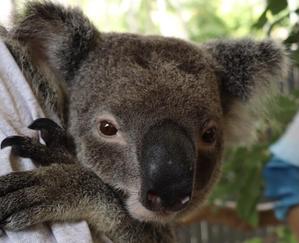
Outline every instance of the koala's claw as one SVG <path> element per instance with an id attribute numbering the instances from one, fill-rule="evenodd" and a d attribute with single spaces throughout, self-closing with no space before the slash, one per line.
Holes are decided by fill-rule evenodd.
<path id="1" fill-rule="evenodd" d="M 43 129 L 48 130 L 50 129 L 54 130 L 59 129 L 57 130 L 62 130 L 62 128 L 56 123 L 50 119 L 46 118 L 40 118 L 35 120 L 27 127 L 33 130 L 41 130 Z"/>
<path id="2" fill-rule="evenodd" d="M 1 149 L 11 146 L 14 153 L 19 156 L 26 158 L 30 158 L 34 159 L 34 160 L 38 158 L 38 154 L 42 152 L 45 152 L 45 146 L 41 144 L 37 141 L 33 139 L 28 137 L 18 136 L 12 136 L 5 138 L 1 143 Z"/>
<path id="3" fill-rule="evenodd" d="M 34 121 L 29 127 L 30 129 L 37 130 L 41 131 L 41 135 L 46 144 L 46 145 L 41 144 L 38 140 L 29 137 L 17 136 L 11 136 L 4 139 L 1 144 L 1 149 L 11 146 L 13 153 L 19 156 L 26 158 L 30 158 L 36 162 L 41 165 L 49 165 L 55 163 L 74 163 L 76 159 L 75 158 L 75 146 L 72 138 L 66 131 L 53 121 L 49 119 L 45 118 L 41 118 Z"/>
<path id="4" fill-rule="evenodd" d="M 26 143 L 28 139 L 27 137 L 17 136 L 10 136 L 6 138 L 1 142 L 1 149 L 11 146 L 17 145 L 18 144 L 22 144 Z"/>
<path id="5" fill-rule="evenodd" d="M 50 119 L 46 118 L 39 118 L 34 121 L 27 127 L 30 129 L 34 130 L 38 130 L 41 132 L 41 136 L 45 142 L 48 147 L 57 147 L 57 145 L 64 146 L 69 152 L 73 152 L 75 147 L 71 138 L 67 132 L 61 127 L 56 123 Z"/>

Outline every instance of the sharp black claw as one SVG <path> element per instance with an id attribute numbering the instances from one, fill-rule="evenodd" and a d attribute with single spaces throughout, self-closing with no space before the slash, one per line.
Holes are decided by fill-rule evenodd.
<path id="1" fill-rule="evenodd" d="M 26 140 L 26 138 L 21 136 L 12 136 L 5 138 L 1 143 L 1 149 L 11 146 L 20 144 L 25 142 Z"/>
<path id="2" fill-rule="evenodd" d="M 53 121 L 47 118 L 40 118 L 33 121 L 34 122 L 27 127 L 30 129 L 34 130 L 38 130 L 45 129 L 46 130 L 50 128 L 59 129 L 63 129 L 60 126 Z"/>

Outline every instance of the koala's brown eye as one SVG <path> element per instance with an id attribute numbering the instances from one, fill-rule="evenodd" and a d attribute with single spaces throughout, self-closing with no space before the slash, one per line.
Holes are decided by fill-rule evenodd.
<path id="1" fill-rule="evenodd" d="M 216 141 L 217 135 L 217 129 L 215 125 L 211 125 L 203 132 L 202 137 L 202 141 L 207 144 L 212 144 Z"/>
<path id="2" fill-rule="evenodd" d="M 106 136 L 113 136 L 117 134 L 118 130 L 111 122 L 104 120 L 100 122 L 99 129 L 102 134 Z"/>

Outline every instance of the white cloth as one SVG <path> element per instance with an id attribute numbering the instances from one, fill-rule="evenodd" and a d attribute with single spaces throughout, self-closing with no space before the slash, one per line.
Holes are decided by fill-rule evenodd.
<path id="1" fill-rule="evenodd" d="M 272 145 L 270 149 L 272 153 L 281 159 L 295 166 L 299 166 L 299 111 L 297 114 L 282 137 L 273 145 Z"/>
<path id="2" fill-rule="evenodd" d="M 36 98 L 11 54 L 1 39 L 0 42 L 0 142 L 6 137 L 13 135 L 38 136 L 38 133 L 26 128 L 31 122 L 37 118 L 44 117 L 44 113 L 38 103 Z M 18 232 L 6 231 L 0 238 L 0 243 L 86 243 L 93 242 L 90 230 L 86 222 L 82 221 L 74 223 L 62 223 L 40 224 Z M 10 172 L 15 171 L 31 170 L 35 168 L 31 160 L 18 158 L 11 155 L 11 148 L 6 148 L 0 151 L 0 175 L 4 175 Z"/>

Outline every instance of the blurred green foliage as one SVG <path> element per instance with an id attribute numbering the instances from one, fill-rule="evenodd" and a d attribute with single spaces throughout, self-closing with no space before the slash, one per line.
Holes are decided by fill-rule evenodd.
<path id="1" fill-rule="evenodd" d="M 248 35 L 262 35 L 263 32 L 257 29 L 251 29 L 251 25 L 258 17 L 262 10 L 263 2 L 258 0 L 249 0 L 245 1 L 233 0 L 213 0 L 209 1 L 203 0 L 151 0 L 153 1 L 144 0 L 55 0 L 69 4 L 79 5 L 87 15 L 101 31 L 109 31 L 132 32 L 150 34 L 160 34 L 168 36 L 174 36 L 197 41 L 204 41 L 213 38 L 222 38 L 230 36 L 237 37 Z M 15 0 L 21 8 L 26 0 Z"/>
<path id="2" fill-rule="evenodd" d="M 285 227 L 278 227 L 276 230 L 276 234 L 277 234 L 279 241 L 277 242 L 284 243 L 298 243 L 295 238 L 290 229 Z"/>
<path id="3" fill-rule="evenodd" d="M 263 29 L 267 34 L 269 36 L 275 35 L 276 30 L 278 30 L 282 27 L 287 30 L 287 36 L 283 38 L 283 40 L 288 50 L 289 50 L 294 63 L 299 67 L 299 50 L 298 46 L 299 40 L 299 8 L 298 1 L 294 0 L 288 2 L 287 0 L 267 0 L 267 5 L 264 11 L 257 21 L 253 26 L 253 29 Z M 291 2 L 296 4 L 290 4 Z"/>
<path id="4" fill-rule="evenodd" d="M 289 94 L 281 94 L 271 104 L 268 118 L 257 122 L 257 127 L 258 141 L 252 145 L 247 147 L 238 147 L 226 152 L 224 167 L 224 175 L 214 192 L 211 201 L 220 200 L 224 202 L 233 199 L 236 203 L 236 208 L 241 218 L 253 226 L 257 224 L 258 220 L 256 205 L 263 200 L 263 196 L 264 184 L 261 173 L 266 162 L 270 159 L 269 146 L 281 136 L 294 115 L 298 112 L 299 104 L 299 90 L 294 90 Z M 295 65 L 299 66 L 299 50 L 298 46 L 299 40 L 299 9 L 295 9 L 288 5 L 287 0 L 268 0 L 265 9 L 257 20 L 252 26 L 252 28 L 261 30 L 269 36 L 280 37 L 283 41 L 292 58 Z M 295 242 L 291 233 L 284 226 L 276 232 L 279 238 L 279 242 L 286 243 Z M 262 242 L 258 237 L 247 243 Z M 283 29 L 287 36 L 279 35 Z"/>
<path id="5" fill-rule="evenodd" d="M 270 158 L 269 146 L 279 138 L 298 110 L 299 104 L 299 91 L 296 90 L 288 95 L 278 95 L 272 102 L 268 104 L 269 112 L 268 117 L 256 123 L 257 136 L 258 138 L 256 142 L 249 146 L 236 147 L 227 151 L 226 152 L 222 178 L 215 189 L 211 198 L 211 202 L 219 201 L 224 203 L 228 201 L 236 201 L 236 209 L 240 217 L 253 226 L 257 225 L 258 221 L 258 214 L 256 209 L 256 205 L 263 200 L 264 182 L 262 178 L 262 171 L 265 164 Z"/>
<path id="6" fill-rule="evenodd" d="M 262 243 L 269 242 L 288 243 L 295 243 L 297 242 L 294 236 L 290 230 L 290 229 L 287 228 L 282 226 L 283 227 L 278 227 L 268 236 L 269 240 L 264 240 L 259 237 L 255 237 L 251 239 L 245 241 L 244 243 Z"/>

